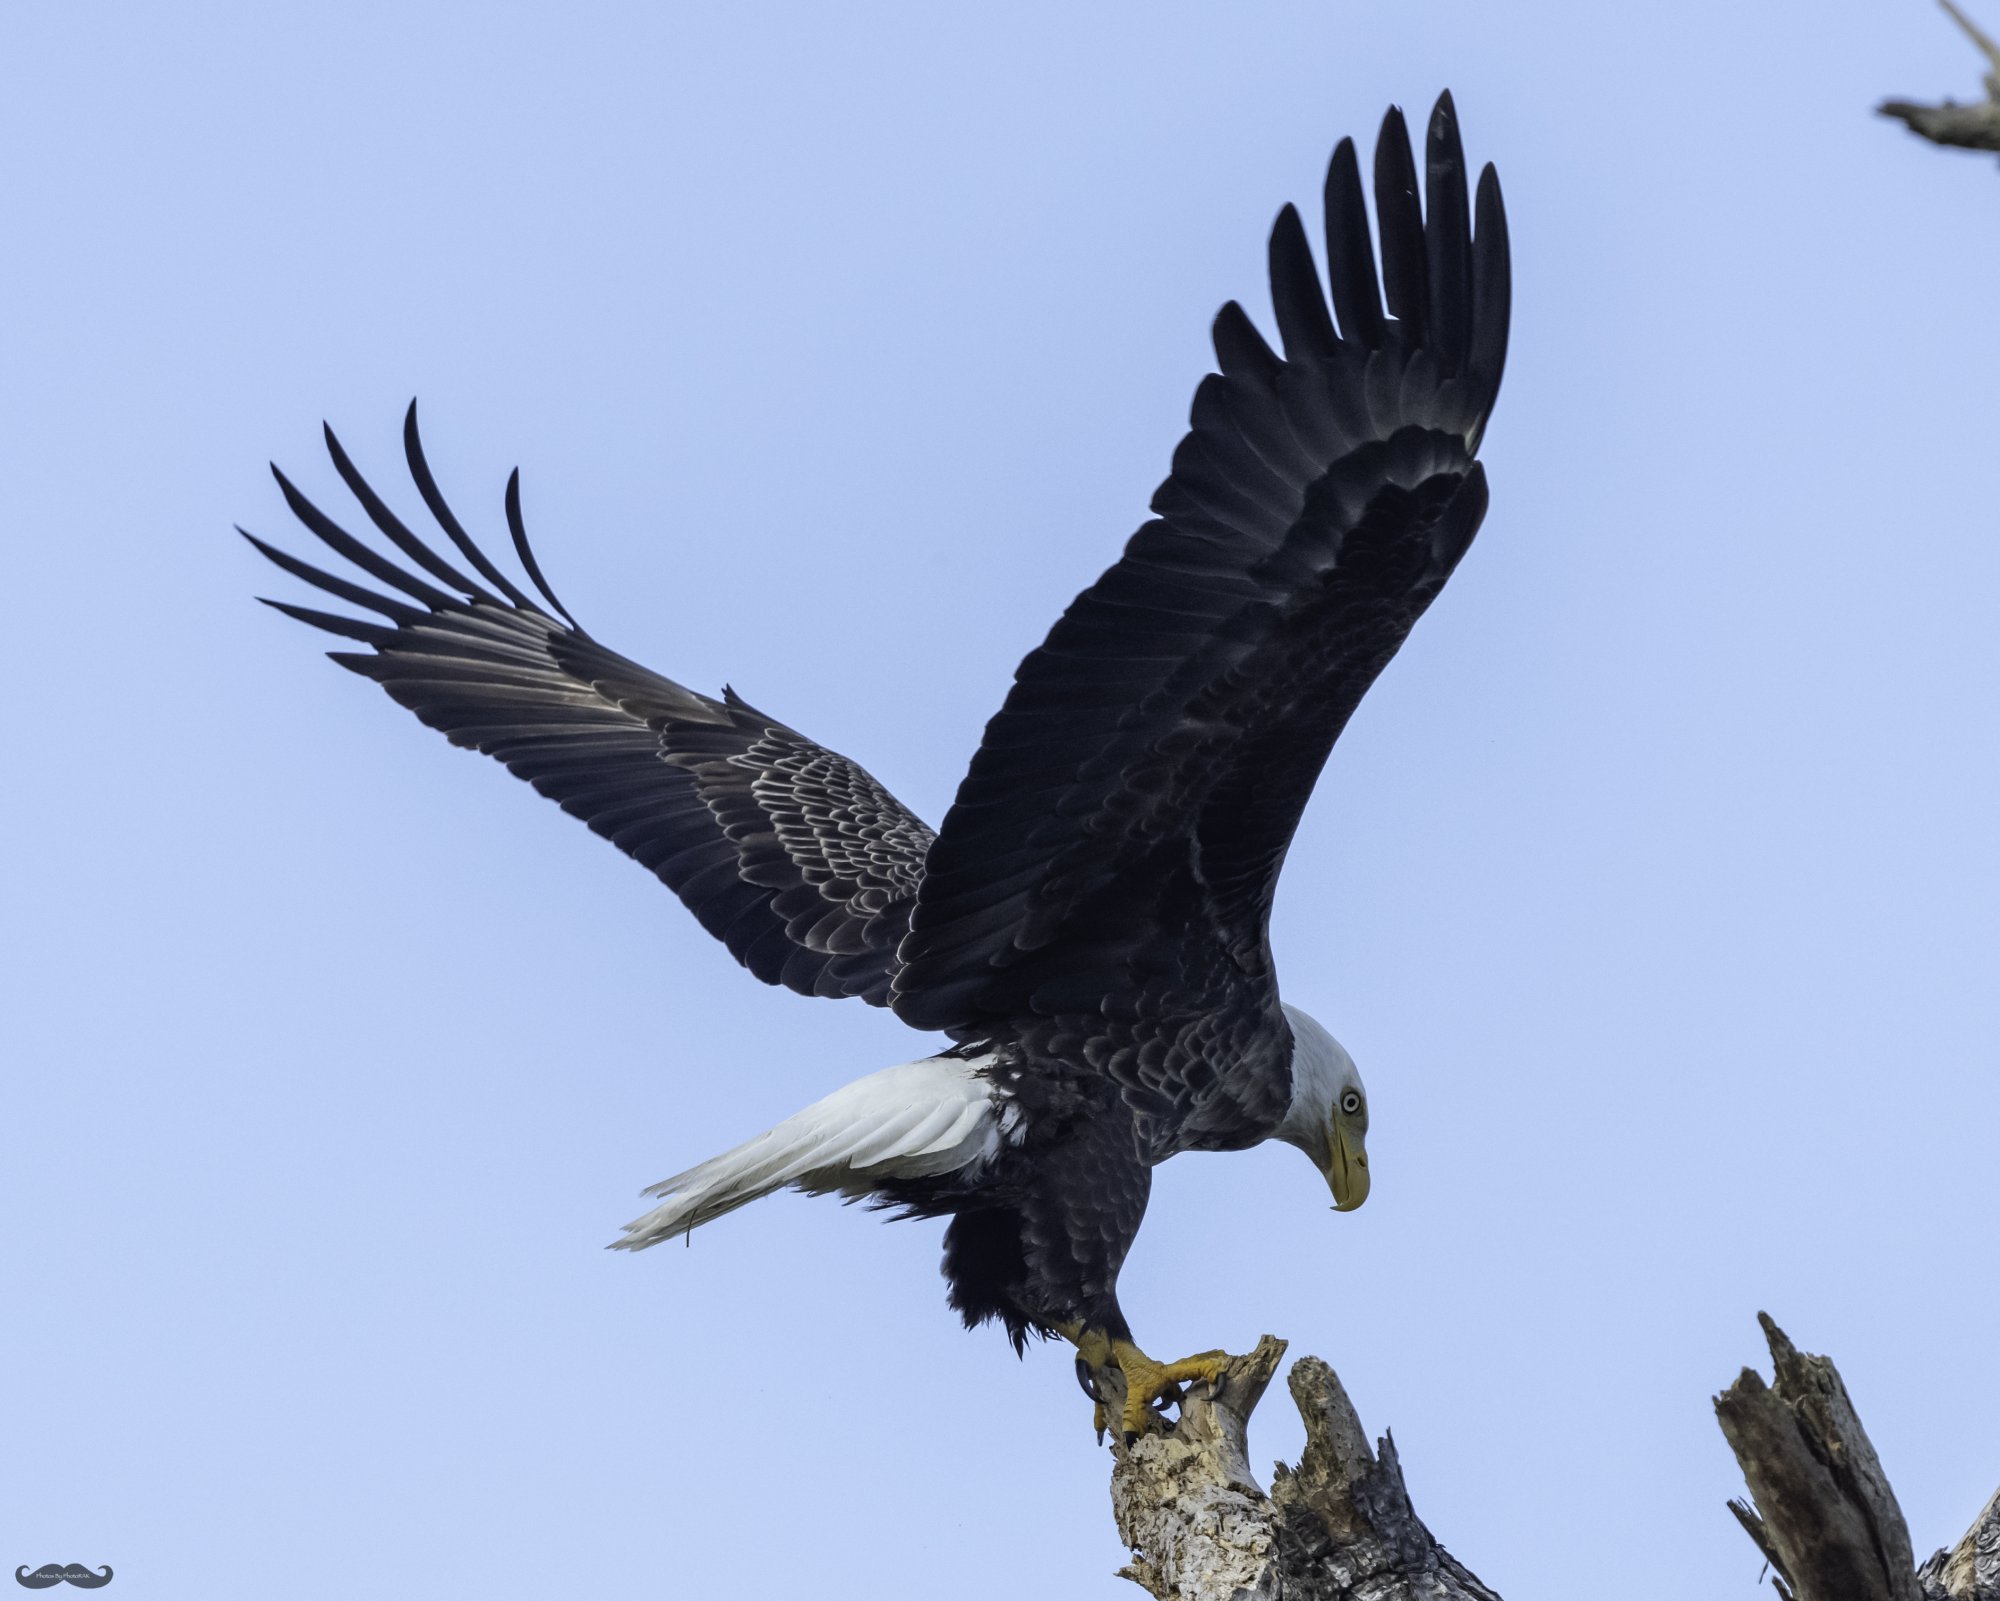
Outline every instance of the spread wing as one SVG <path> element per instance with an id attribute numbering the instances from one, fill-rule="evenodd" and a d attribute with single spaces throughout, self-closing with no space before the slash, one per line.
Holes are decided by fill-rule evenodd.
<path id="1" fill-rule="evenodd" d="M 1273 888 L 1298 819 L 1330 748 L 1364 694 L 1463 556 L 1486 507 L 1485 476 L 1473 459 L 1501 378 L 1510 308 L 1507 236 L 1497 176 L 1487 167 L 1470 208 L 1459 134 L 1448 94 L 1429 121 L 1425 213 L 1401 113 L 1385 118 L 1373 167 L 1382 264 L 1379 285 L 1354 145 L 1341 143 L 1324 188 L 1330 311 L 1298 213 L 1286 207 L 1270 236 L 1269 269 L 1283 356 L 1273 352 L 1233 302 L 1213 328 L 1220 373 L 1204 379 L 1151 520 L 1026 660 L 970 767 L 929 858 L 891 1004 L 912 1025 L 975 1032 L 994 1018 L 1105 1013 L 1189 1017 L 1252 1001 L 1279 1031 L 1266 933 Z"/>
<path id="2" fill-rule="evenodd" d="M 856 764 L 756 710 L 727 689 L 720 700 L 689 690 L 606 648 L 578 626 L 544 582 L 522 526 L 516 474 L 505 501 L 516 550 L 540 600 L 523 591 L 473 543 L 440 494 L 421 447 L 413 403 L 404 426 L 411 476 L 435 521 L 477 577 L 468 576 L 405 525 L 360 475 L 329 429 L 326 438 L 334 465 L 368 519 L 403 559 L 392 559 L 348 533 L 277 473 L 286 502 L 307 529 L 381 589 L 325 572 L 246 534 L 261 552 L 289 573 L 384 620 L 362 620 L 272 600 L 267 605 L 371 649 L 330 653 L 334 661 L 380 683 L 391 696 L 454 743 L 488 753 L 657 875 L 755 977 L 805 994 L 858 997 L 883 1005 L 933 833 Z"/>

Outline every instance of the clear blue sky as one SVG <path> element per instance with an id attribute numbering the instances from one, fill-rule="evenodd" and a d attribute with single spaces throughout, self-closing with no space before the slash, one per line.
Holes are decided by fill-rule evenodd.
<path id="1" fill-rule="evenodd" d="M 1992 162 L 1933 150 L 1867 113 L 1883 93 L 1976 94 L 1977 58 L 1934 7 L 1411 3 L 938 7 L 18 5 L 0 78 L 0 520 L 7 548 L 4 1018 L 0 1564 L 112 1563 L 119 1597 L 454 1595 L 1122 1596 L 1104 1478 L 1066 1355 L 958 1330 L 936 1273 L 937 1229 L 785 1196 L 638 1259 L 603 1252 L 641 1188 L 856 1075 L 929 1048 L 884 1014 L 759 987 L 646 875 L 488 763 L 450 749 L 249 597 L 289 591 L 228 529 L 291 534 L 265 459 L 333 501 L 322 416 L 406 507 L 395 430 L 418 393 L 440 477 L 488 538 L 515 461 L 549 575 L 598 636 L 698 687 L 723 682 L 854 756 L 935 820 L 1016 661 L 1143 517 L 1229 295 L 1263 313 L 1262 238 L 1281 202 L 1313 199 L 1333 141 L 1453 88 L 1474 159 L 1502 167 L 1518 288 L 1510 371 L 1485 448 L 1494 498 L 1479 544 L 1338 747 L 1289 865 L 1274 936 L 1287 995 L 1328 1021 L 1363 1063 L 1374 1099 L 1375 1196 L 1347 1217 L 1289 1149 L 1171 1163 L 1123 1284 L 1141 1338 L 1164 1355 L 1278 1332 L 1335 1362 L 1371 1427 L 1394 1426 L 1420 1510 L 1451 1548 L 1509 1597 L 1749 1595 L 1760 1563 L 1721 1505 L 1739 1484 L 1707 1402 L 1759 1348 L 1756 1309 L 1840 1361 L 1924 1550 L 1955 1537 L 2000 1477 L 1992 1349 L 2000 660 L 1993 488 L 2000 187 Z M 1300 1430 L 1274 1402 L 1256 1456 L 1294 1453 Z"/>

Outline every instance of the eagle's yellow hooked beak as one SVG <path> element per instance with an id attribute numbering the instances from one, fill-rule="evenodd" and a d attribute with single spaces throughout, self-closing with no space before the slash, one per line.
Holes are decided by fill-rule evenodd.
<path id="1" fill-rule="evenodd" d="M 1345 1212 L 1354 1210 L 1364 1203 L 1370 1191 L 1370 1175 L 1363 1139 L 1360 1133 L 1337 1122 L 1332 1130 L 1331 1153 L 1326 1173 L 1335 1198 L 1335 1210 Z"/>

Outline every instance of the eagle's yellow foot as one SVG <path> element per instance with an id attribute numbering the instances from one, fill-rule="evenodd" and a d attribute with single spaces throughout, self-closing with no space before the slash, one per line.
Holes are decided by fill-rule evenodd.
<path id="1" fill-rule="evenodd" d="M 1156 1402 L 1168 1398 L 1179 1400 L 1179 1385 L 1191 1382 L 1214 1383 L 1224 1372 L 1230 1359 L 1226 1352 L 1214 1350 L 1165 1364 L 1155 1362 L 1127 1340 L 1111 1342 L 1111 1356 L 1126 1380 L 1126 1395 L 1120 1421 L 1121 1431 L 1128 1443 L 1141 1434 Z"/>
<path id="2" fill-rule="evenodd" d="M 1095 1378 L 1096 1369 L 1115 1366 L 1125 1380 L 1125 1396 L 1119 1419 L 1121 1436 L 1129 1443 L 1145 1431 L 1146 1421 L 1160 1401 L 1180 1399 L 1179 1385 L 1190 1382 L 1214 1382 L 1223 1374 L 1230 1359 L 1226 1352 L 1215 1350 L 1161 1365 L 1129 1341 L 1109 1339 L 1102 1331 L 1073 1326 L 1061 1330 L 1078 1348 L 1077 1370 L 1080 1383 L 1094 1403 L 1093 1425 L 1101 1442 L 1110 1417 Z"/>

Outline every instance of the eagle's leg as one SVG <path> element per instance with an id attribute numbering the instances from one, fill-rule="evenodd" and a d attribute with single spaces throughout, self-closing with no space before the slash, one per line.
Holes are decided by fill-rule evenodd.
<path id="1" fill-rule="evenodd" d="M 1128 1338 L 1116 1338 L 1102 1330 L 1069 1323 L 1060 1331 L 1079 1348 L 1079 1377 L 1099 1369 L 1115 1366 L 1124 1378 L 1125 1395 L 1120 1417 L 1120 1432 L 1128 1443 L 1144 1432 L 1146 1421 L 1158 1401 L 1178 1398 L 1180 1385 L 1190 1382 L 1214 1382 L 1227 1369 L 1228 1354 L 1218 1349 L 1164 1364 L 1154 1361 Z M 1084 1386 L 1095 1402 L 1094 1425 L 1101 1437 L 1108 1423 L 1107 1409 L 1093 1382 Z"/>

